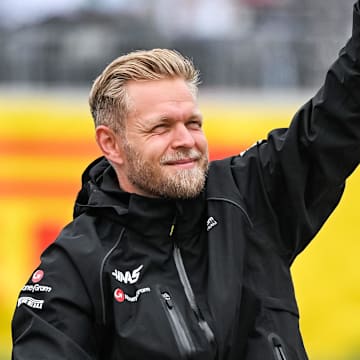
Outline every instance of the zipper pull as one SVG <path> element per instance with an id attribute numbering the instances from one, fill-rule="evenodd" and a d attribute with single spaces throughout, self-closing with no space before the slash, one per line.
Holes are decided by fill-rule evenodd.
<path id="1" fill-rule="evenodd" d="M 281 344 L 277 345 L 275 345 L 275 348 L 274 348 L 277 359 L 275 360 L 286 360 L 286 357 L 282 348 Z"/>
<path id="2" fill-rule="evenodd" d="M 165 303 L 170 311 L 174 306 L 174 305 L 171 298 L 169 293 L 167 292 L 162 292 L 161 295 L 165 302 Z"/>
<path id="3" fill-rule="evenodd" d="M 268 338 L 273 348 L 275 359 L 276 360 L 287 360 L 287 358 L 285 354 L 284 348 L 280 338 L 276 334 L 272 333 L 273 334 L 270 334 Z"/>
<path id="4" fill-rule="evenodd" d="M 176 215 L 175 215 L 172 223 L 170 228 L 169 235 L 170 239 L 172 237 L 175 229 L 176 223 Z"/>
<path id="5" fill-rule="evenodd" d="M 169 236 L 172 237 L 175 227 L 175 224 L 172 224 L 170 229 Z"/>

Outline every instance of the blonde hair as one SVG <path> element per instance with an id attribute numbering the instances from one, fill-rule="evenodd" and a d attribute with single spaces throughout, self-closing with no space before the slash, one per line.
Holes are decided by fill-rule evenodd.
<path id="1" fill-rule="evenodd" d="M 96 126 L 103 125 L 107 126 L 116 132 L 125 128 L 125 120 L 129 110 L 129 99 L 126 90 L 126 82 L 132 80 L 157 80 L 169 78 L 182 78 L 188 83 L 190 91 L 196 96 L 199 83 L 199 72 L 195 68 L 191 60 L 183 56 L 178 52 L 174 50 L 162 49 L 155 49 L 151 50 L 145 50 L 135 51 L 117 58 L 109 64 L 95 81 L 91 89 L 89 97 L 90 110 Z"/>

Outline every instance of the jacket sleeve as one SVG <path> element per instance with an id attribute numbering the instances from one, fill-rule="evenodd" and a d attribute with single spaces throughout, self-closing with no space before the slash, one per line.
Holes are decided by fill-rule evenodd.
<path id="1" fill-rule="evenodd" d="M 340 199 L 346 179 L 358 165 L 360 158 L 360 20 L 359 1 L 354 7 L 352 37 L 341 51 L 338 58 L 328 71 L 324 84 L 317 94 L 296 113 L 288 129 L 277 129 L 269 133 L 267 140 L 259 143 L 244 154 L 242 160 L 247 160 L 259 175 L 259 180 L 263 195 L 263 206 L 271 210 L 266 213 L 276 225 L 280 247 L 290 261 L 304 248 L 319 230 Z M 252 209 L 252 214 L 263 210 Z M 241 162 L 239 157 L 235 162 Z"/>
<path id="2" fill-rule="evenodd" d="M 12 323 L 13 349 L 12 360 L 32 360 L 46 359 L 59 360 L 69 359 L 86 360 L 95 359 L 96 345 L 95 327 L 90 300 L 82 280 L 78 272 L 71 261 L 63 250 L 54 244 L 47 249 L 42 257 L 42 262 L 29 281 L 22 290 L 19 296 Z"/>

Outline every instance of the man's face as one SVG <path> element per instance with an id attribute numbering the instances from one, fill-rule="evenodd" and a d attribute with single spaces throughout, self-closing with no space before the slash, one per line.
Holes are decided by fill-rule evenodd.
<path id="1" fill-rule="evenodd" d="M 208 158 L 207 141 L 202 130 L 202 117 L 194 98 L 185 81 L 181 79 L 165 79 L 150 81 L 130 81 L 127 85 L 127 89 L 130 100 L 130 112 L 127 120 L 123 148 L 125 156 L 119 178 L 121 187 L 125 190 L 147 196 L 174 198 L 189 198 L 197 196 L 204 187 L 208 164 Z"/>

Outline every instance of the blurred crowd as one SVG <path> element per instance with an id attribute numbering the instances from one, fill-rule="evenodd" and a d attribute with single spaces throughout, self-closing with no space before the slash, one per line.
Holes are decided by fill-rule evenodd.
<path id="1" fill-rule="evenodd" d="M 80 86 L 87 85 L 107 63 L 117 56 L 131 50 L 164 47 L 176 49 L 192 58 L 201 71 L 204 87 L 282 88 L 308 88 L 319 86 L 327 68 L 335 58 L 339 49 L 345 42 L 351 31 L 351 12 L 353 0 L 179 0 L 175 2 L 167 0 L 78 0 L 76 5 L 60 11 L 31 11 L 32 16 L 22 16 L 23 22 L 16 21 L 16 12 L 0 16 L 0 84 L 26 84 Z"/>

